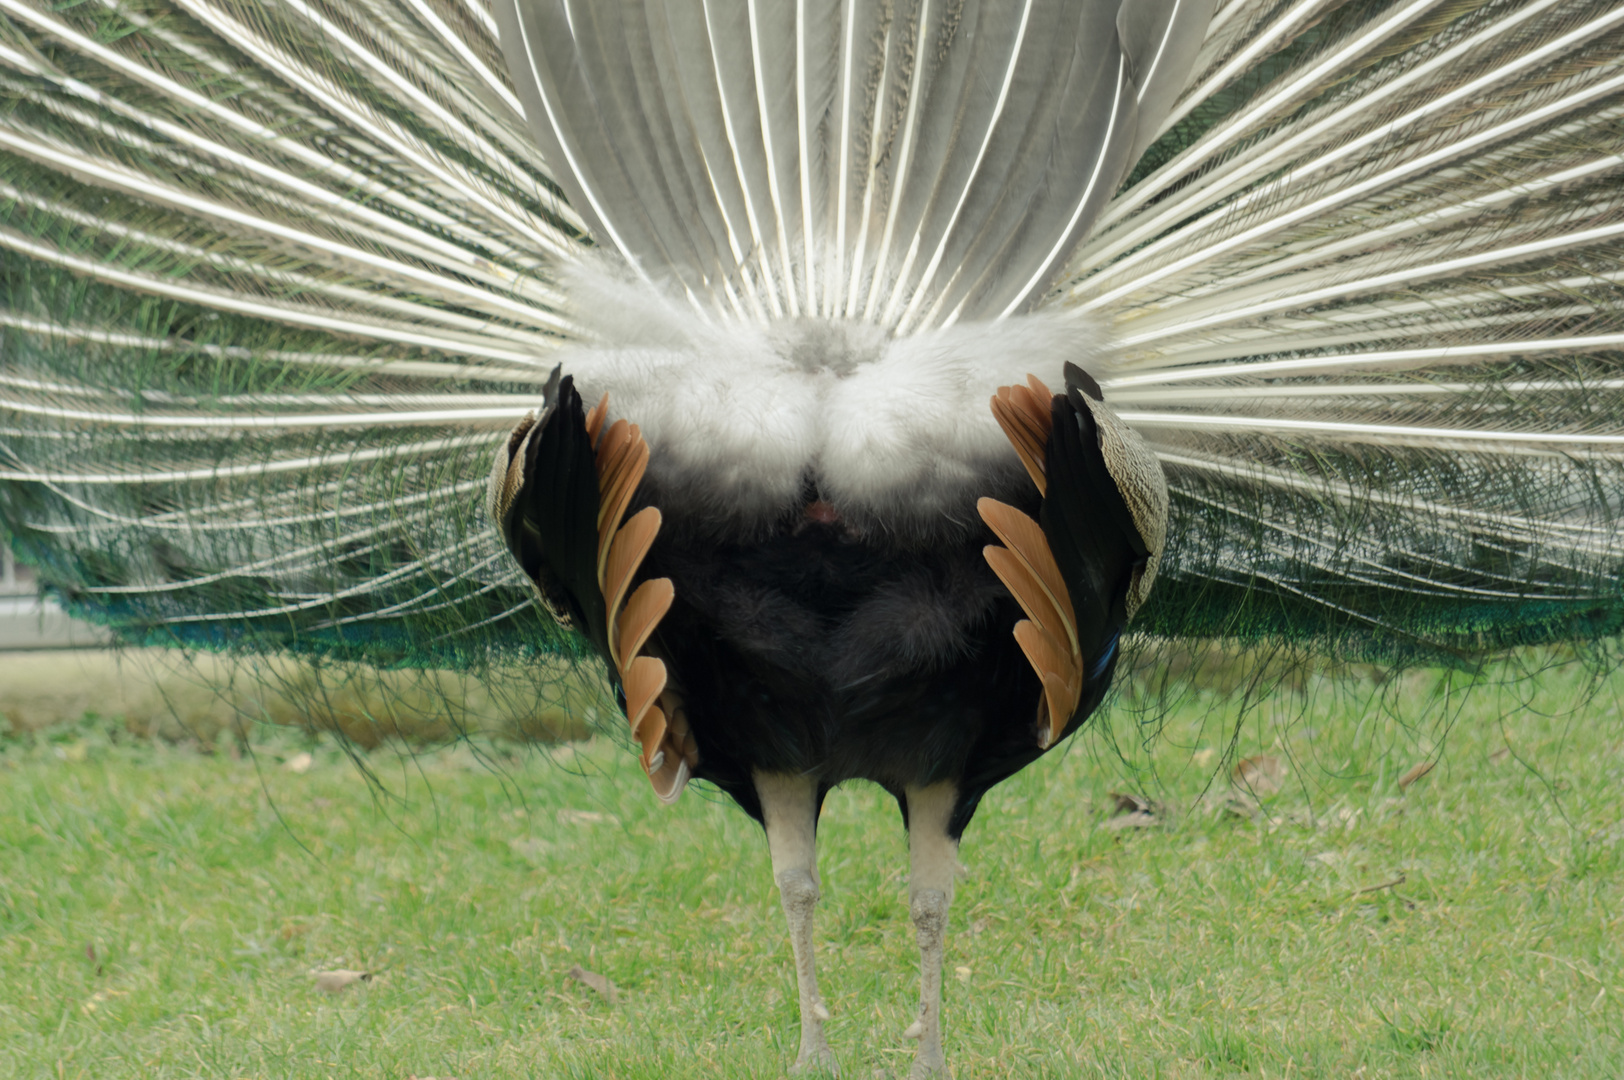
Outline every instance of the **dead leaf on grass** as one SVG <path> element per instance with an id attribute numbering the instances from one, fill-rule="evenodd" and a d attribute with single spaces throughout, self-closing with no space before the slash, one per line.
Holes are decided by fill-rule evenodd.
<path id="1" fill-rule="evenodd" d="M 1503 760 L 1510 755 L 1511 751 L 1509 747 L 1503 747 L 1489 754 L 1489 761 L 1492 763 L 1497 763 Z"/>
<path id="2" fill-rule="evenodd" d="M 1113 791 L 1107 794 L 1113 802 L 1113 814 L 1124 814 L 1136 812 L 1149 812 L 1150 802 L 1141 796 L 1131 793 Z"/>
<path id="3" fill-rule="evenodd" d="M 1138 794 L 1127 792 L 1110 792 L 1108 797 L 1113 801 L 1113 816 L 1103 823 L 1102 827 L 1113 831 L 1118 830 L 1148 827 L 1157 823 L 1159 815 L 1163 808 L 1158 804 Z"/>
<path id="4" fill-rule="evenodd" d="M 1259 798 L 1276 794 L 1280 791 L 1286 774 L 1286 767 L 1283 760 L 1272 755 L 1259 755 L 1241 760 L 1232 771 L 1231 780 L 1233 786 L 1245 790 Z"/>
<path id="5" fill-rule="evenodd" d="M 336 995 L 358 982 L 370 982 L 374 976 L 373 972 L 344 969 L 321 971 L 312 969 L 310 974 L 315 980 L 318 989 L 326 993 Z"/>
<path id="6" fill-rule="evenodd" d="M 606 976 L 586 970 L 579 965 L 574 965 L 567 974 L 568 977 L 592 989 L 610 1005 L 616 1005 L 618 998 L 618 988 Z"/>
<path id="7" fill-rule="evenodd" d="M 1404 790 L 1424 777 L 1434 769 L 1436 762 L 1432 760 L 1425 760 L 1415 765 L 1401 776 L 1397 782 L 1400 789 Z"/>

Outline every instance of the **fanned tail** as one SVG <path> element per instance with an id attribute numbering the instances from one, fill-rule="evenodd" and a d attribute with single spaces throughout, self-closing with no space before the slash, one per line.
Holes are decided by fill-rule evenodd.
<path id="1" fill-rule="evenodd" d="M 522 414 L 550 370 L 545 357 L 572 332 L 554 276 L 580 247 L 578 218 L 557 195 L 523 125 L 487 16 L 475 5 L 422 2 L 238 4 L 183 0 L 173 8 L 92 3 L 67 9 L 7 0 L 0 43 L 0 200 L 7 208 L 0 226 L 0 516 L 19 549 L 74 609 L 112 623 L 137 640 L 238 641 L 397 662 L 461 665 L 496 646 L 576 650 L 530 607 L 528 593 L 478 509 L 490 444 Z"/>
<path id="2" fill-rule="evenodd" d="M 1157 634 L 1263 636 L 1385 654 L 1466 650 L 1617 633 L 1624 625 L 1620 579 L 1624 473 L 1624 291 L 1616 265 L 1624 232 L 1619 125 L 1624 113 L 1624 10 L 1607 3 L 1362 4 L 1273 6 L 1241 1 L 1220 11 L 1189 89 L 1165 132 L 1077 256 L 1064 300 L 1114 320 L 1123 354 L 1101 383 L 1108 401 L 1157 449 L 1173 492 L 1172 542 L 1145 623 Z"/>
<path id="3" fill-rule="evenodd" d="M 1159 454 L 1173 497 L 1159 581 L 1135 624 L 1160 635 L 1264 636 L 1364 653 L 1429 655 L 1624 629 L 1620 584 L 1624 437 L 1623 198 L 1624 10 L 1582 0 L 1133 3 L 570 5 L 452 0 L 178 0 L 137 5 L 0 0 L 0 522 L 52 590 L 136 638 L 227 641 L 453 667 L 507 648 L 578 651 L 541 615 L 479 511 L 489 450 L 533 402 L 562 347 L 585 338 L 562 284 L 592 238 L 709 325 L 773 323 L 799 316 L 864 321 L 893 336 L 1058 307 L 1114 326 L 1116 355 L 1097 374 L 1107 402 Z"/>

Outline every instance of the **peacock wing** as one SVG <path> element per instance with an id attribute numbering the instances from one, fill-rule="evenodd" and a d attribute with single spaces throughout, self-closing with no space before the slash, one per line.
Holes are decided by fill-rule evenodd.
<path id="1" fill-rule="evenodd" d="M 1099 401 L 1099 388 L 1089 376 L 1074 367 L 1068 369 L 1065 395 L 1053 395 L 1033 376 L 1026 386 L 1001 387 L 990 403 L 1042 496 L 1037 521 L 1008 505 L 986 497 L 978 503 L 978 512 L 1002 545 L 984 549 L 988 564 L 1028 616 L 1014 627 L 1014 636 L 1043 686 L 1037 745 L 1046 749 L 1081 722 L 1095 708 L 1110 682 L 1123 630 L 1151 588 L 1165 538 L 1168 499 L 1160 467 L 1147 447 Z"/>
<path id="2" fill-rule="evenodd" d="M 610 621 L 598 571 L 601 545 L 597 525 L 600 484 L 586 413 L 572 379 L 555 370 L 539 410 L 523 419 L 492 459 L 489 512 L 503 540 L 546 607 L 570 618 L 604 657 L 610 656 Z"/>

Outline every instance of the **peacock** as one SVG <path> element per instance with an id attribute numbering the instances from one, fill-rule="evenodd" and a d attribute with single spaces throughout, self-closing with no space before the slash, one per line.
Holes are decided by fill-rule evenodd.
<path id="1" fill-rule="evenodd" d="M 674 800 L 693 780 L 713 785 L 763 824 L 799 979 L 800 1070 L 833 1069 L 813 952 L 817 815 L 832 786 L 867 779 L 896 797 L 909 835 L 911 912 L 922 961 L 914 1077 L 943 1075 L 941 969 L 958 841 L 988 790 L 1065 740 L 1099 708 L 1124 657 L 1180 641 L 1275 642 L 1333 657 L 1455 663 L 1518 645 L 1608 639 L 1624 628 L 1624 7 L 1605 0 L 88 0 L 0 0 L 0 529 L 59 601 L 130 642 L 478 674 L 602 665 L 655 798 Z"/>

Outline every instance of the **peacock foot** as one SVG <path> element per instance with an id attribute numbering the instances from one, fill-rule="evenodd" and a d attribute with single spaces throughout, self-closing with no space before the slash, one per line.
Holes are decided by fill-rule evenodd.
<path id="1" fill-rule="evenodd" d="M 952 1074 L 943 1055 L 939 1050 L 933 1054 L 927 1054 L 923 1050 L 916 1056 L 909 1074 L 909 1080 L 952 1080 Z"/>
<path id="2" fill-rule="evenodd" d="M 790 1075 L 798 1077 L 838 1077 L 839 1069 L 833 1052 L 820 1035 L 816 1043 L 811 1045 L 803 1044 L 797 1059 L 790 1071 Z"/>
<path id="3" fill-rule="evenodd" d="M 919 1017 L 904 1032 L 904 1038 L 920 1040 L 921 1045 L 917 1052 L 909 1076 L 909 1080 L 952 1080 L 952 1075 L 947 1065 L 941 1044 L 939 1026 L 932 1030 L 932 1025 L 927 1023 L 930 1013 L 928 1005 L 922 1005 Z"/>

